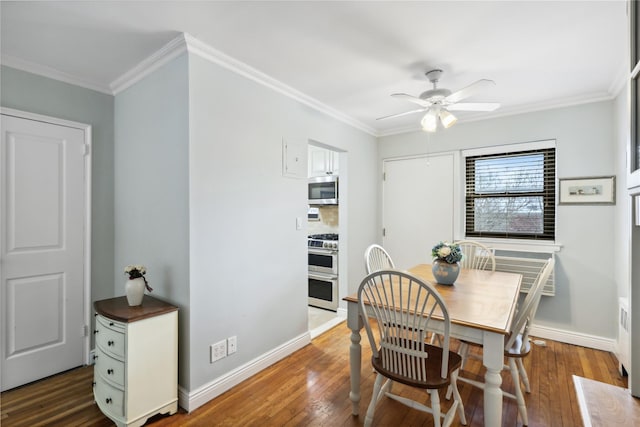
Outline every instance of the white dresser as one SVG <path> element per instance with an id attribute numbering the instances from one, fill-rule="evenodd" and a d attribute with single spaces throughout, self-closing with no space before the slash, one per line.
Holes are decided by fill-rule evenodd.
<path id="1" fill-rule="evenodd" d="M 125 296 L 94 302 L 96 320 L 95 337 L 94 398 L 102 412 L 118 426 L 142 426 L 148 418 L 156 414 L 174 414 L 178 410 L 177 397 L 177 380 L 178 308 L 152 297 L 145 295 L 141 306 L 129 307 Z"/>

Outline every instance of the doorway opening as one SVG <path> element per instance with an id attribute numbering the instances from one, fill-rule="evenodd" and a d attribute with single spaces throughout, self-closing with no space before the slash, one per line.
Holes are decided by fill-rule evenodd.
<path id="1" fill-rule="evenodd" d="M 333 197 L 328 200 L 318 196 L 308 205 L 309 211 L 307 224 L 308 238 L 308 269 L 309 273 L 308 284 L 308 328 L 312 339 L 346 319 L 346 310 L 342 309 L 341 316 L 340 301 L 346 294 L 346 250 L 346 235 L 344 226 L 346 215 L 346 153 L 335 148 L 315 141 L 309 141 L 308 150 L 308 175 L 310 193 L 313 184 L 314 192 L 318 189 L 325 191 L 331 190 Z"/>

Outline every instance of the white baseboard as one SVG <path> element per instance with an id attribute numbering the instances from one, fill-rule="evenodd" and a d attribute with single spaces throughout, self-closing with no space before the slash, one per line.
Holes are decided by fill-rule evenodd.
<path id="1" fill-rule="evenodd" d="M 615 339 L 596 336 L 570 331 L 543 326 L 533 325 L 531 329 L 530 335 L 539 338 L 549 339 L 561 342 L 615 353 L 616 343 Z"/>
<path id="2" fill-rule="evenodd" d="M 256 374 L 266 368 L 310 343 L 310 334 L 307 332 L 295 338 L 237 368 L 201 387 L 195 390 L 190 392 L 179 386 L 178 395 L 178 400 L 179 406 L 183 408 L 188 412 L 192 411 L 220 395 L 234 386 Z"/>
<path id="3" fill-rule="evenodd" d="M 179 387 L 178 397 L 179 406 L 190 412 L 203 405 L 245 380 L 305 346 L 311 342 L 311 335 L 307 332 L 262 355 L 224 375 L 201 387 L 189 393 L 184 387 Z M 605 351 L 615 352 L 615 339 L 601 337 L 543 326 L 533 325 L 531 332 L 532 336 Z M 337 318 L 337 324 L 344 320 Z M 338 309 L 338 316 L 342 318 L 340 311 Z"/>

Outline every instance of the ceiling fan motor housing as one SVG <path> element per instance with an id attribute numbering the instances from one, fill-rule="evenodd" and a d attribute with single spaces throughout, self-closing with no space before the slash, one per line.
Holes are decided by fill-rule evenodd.
<path id="1" fill-rule="evenodd" d="M 441 69 L 435 69 L 427 72 L 425 74 L 428 79 L 433 85 L 433 89 L 423 92 L 419 97 L 424 100 L 428 100 L 432 102 L 436 102 L 441 101 L 452 93 L 449 89 L 438 89 L 437 84 L 443 72 Z"/>
<path id="2" fill-rule="evenodd" d="M 427 72 L 425 74 L 431 83 L 435 83 L 438 82 L 443 72 L 443 70 L 439 69 L 435 69 Z"/>
<path id="3" fill-rule="evenodd" d="M 424 92 L 419 96 L 421 99 L 428 100 L 434 102 L 441 101 L 452 93 L 449 89 L 433 89 L 432 90 L 428 90 Z"/>

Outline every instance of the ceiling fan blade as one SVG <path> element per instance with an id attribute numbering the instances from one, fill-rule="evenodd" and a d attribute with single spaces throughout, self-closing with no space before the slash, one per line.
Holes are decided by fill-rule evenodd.
<path id="1" fill-rule="evenodd" d="M 402 116 L 426 111 L 428 108 L 422 108 L 420 109 L 412 110 L 405 112 L 391 115 L 378 118 L 375 120 L 381 120 L 398 117 Z"/>
<path id="2" fill-rule="evenodd" d="M 448 103 L 456 103 L 470 96 L 475 92 L 482 89 L 491 87 L 495 86 L 495 82 L 491 80 L 485 79 L 481 79 L 462 89 L 449 95 L 444 99 Z"/>
<path id="3" fill-rule="evenodd" d="M 433 104 L 430 102 L 417 97 L 403 93 L 396 93 L 391 95 L 391 96 L 395 98 L 404 99 L 408 101 L 419 105 L 426 108 L 430 107 Z"/>
<path id="4" fill-rule="evenodd" d="M 452 111 L 493 111 L 500 107 L 500 103 L 455 103 L 457 104 L 447 105 L 445 108 Z"/>

